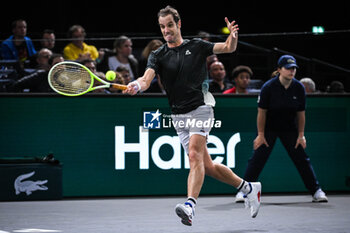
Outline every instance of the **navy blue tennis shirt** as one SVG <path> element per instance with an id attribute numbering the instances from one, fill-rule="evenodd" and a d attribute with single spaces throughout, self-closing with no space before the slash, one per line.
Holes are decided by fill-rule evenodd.
<path id="1" fill-rule="evenodd" d="M 265 130 L 273 131 L 277 132 L 286 131 L 293 131 L 297 130 L 297 124 L 296 120 L 297 112 L 305 110 L 306 106 L 306 99 L 305 88 L 299 81 L 294 78 L 293 77 L 292 82 L 287 89 L 282 85 L 279 79 L 279 75 L 276 76 L 265 83 L 262 87 L 261 92 L 258 99 L 258 107 L 267 110 Z"/>

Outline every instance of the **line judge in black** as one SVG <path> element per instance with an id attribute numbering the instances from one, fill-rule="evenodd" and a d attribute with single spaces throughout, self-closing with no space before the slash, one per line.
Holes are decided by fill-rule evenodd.
<path id="1" fill-rule="evenodd" d="M 249 159 L 247 168 L 243 179 L 249 181 L 253 181 L 257 180 L 265 165 L 271 153 L 277 138 L 279 138 L 296 167 L 306 187 L 312 196 L 313 202 L 328 202 L 327 197 L 321 188 L 317 179 L 309 158 L 305 151 L 306 145 L 306 139 L 304 135 L 305 121 L 306 96 L 304 86 L 295 78 L 297 66 L 296 59 L 292 56 L 288 55 L 284 55 L 279 58 L 278 63 L 277 75 L 265 83 L 262 88 L 258 100 L 257 128 L 258 134 L 254 142 L 254 151 L 253 156 Z M 243 193 L 238 192 L 236 196 L 236 202 L 243 202 Z"/>

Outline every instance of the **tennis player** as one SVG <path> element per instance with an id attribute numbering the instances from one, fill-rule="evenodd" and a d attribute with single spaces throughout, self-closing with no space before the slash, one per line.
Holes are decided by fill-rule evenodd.
<path id="1" fill-rule="evenodd" d="M 205 121 L 214 119 L 213 111 L 214 99 L 210 93 L 206 93 L 202 91 L 202 84 L 208 75 L 206 64 L 206 59 L 210 54 L 231 53 L 236 50 L 238 38 L 238 27 L 233 20 L 231 23 L 226 17 L 225 20 L 230 33 L 225 42 L 219 43 L 213 43 L 199 39 L 183 40 L 181 33 L 181 20 L 177 10 L 169 6 L 165 8 L 160 10 L 158 14 L 158 21 L 164 40 L 167 42 L 149 56 L 148 63 L 144 75 L 136 80 L 128 84 L 128 88 L 122 92 L 133 95 L 140 91 L 145 91 L 149 86 L 156 74 L 160 75 L 162 83 L 166 91 L 169 103 L 172 113 L 172 117 L 177 133 L 184 148 L 189 157 L 190 167 L 187 183 L 187 192 L 188 200 L 183 204 L 178 204 L 175 209 L 183 224 L 191 226 L 198 197 L 204 181 L 205 174 L 209 175 L 218 180 L 233 186 L 245 194 L 246 205 L 250 208 L 252 218 L 256 217 L 258 213 L 260 205 L 261 183 L 259 182 L 250 183 L 245 181 L 232 172 L 227 166 L 213 162 L 208 152 L 206 144 L 211 127 L 201 127 L 199 123 L 193 126 L 184 124 L 175 124 L 176 122 L 197 121 Z"/>

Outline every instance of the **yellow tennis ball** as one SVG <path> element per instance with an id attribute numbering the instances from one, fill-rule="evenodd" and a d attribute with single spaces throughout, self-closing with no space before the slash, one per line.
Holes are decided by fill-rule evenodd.
<path id="1" fill-rule="evenodd" d="M 113 71 L 108 71 L 105 76 L 108 81 L 112 81 L 115 80 L 116 76 L 116 73 Z"/>
<path id="2" fill-rule="evenodd" d="M 230 30 L 226 27 L 222 27 L 224 28 L 221 28 L 221 33 L 226 34 L 230 34 Z"/>

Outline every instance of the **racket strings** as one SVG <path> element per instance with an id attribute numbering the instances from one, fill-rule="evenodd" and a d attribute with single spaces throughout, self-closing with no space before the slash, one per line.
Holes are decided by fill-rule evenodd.
<path id="1" fill-rule="evenodd" d="M 52 87 L 56 89 L 57 91 L 68 94 L 79 94 L 87 91 L 91 87 L 92 79 L 88 71 L 81 67 L 73 64 L 62 64 L 55 67 L 52 71 L 50 77 L 49 77 Z"/>

